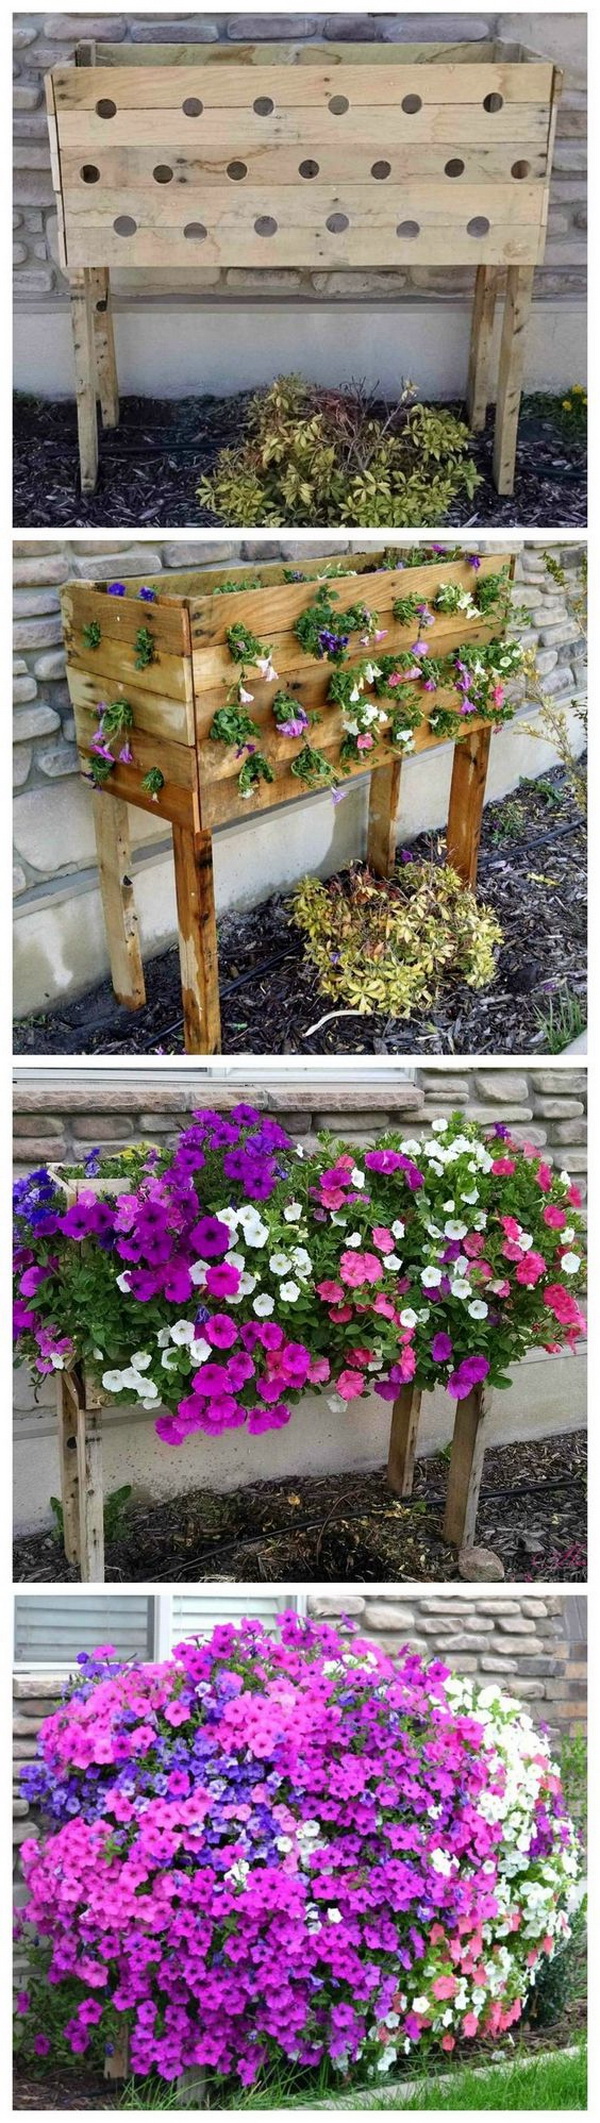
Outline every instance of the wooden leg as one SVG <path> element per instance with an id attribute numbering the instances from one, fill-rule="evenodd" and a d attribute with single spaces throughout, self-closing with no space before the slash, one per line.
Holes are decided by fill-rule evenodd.
<path id="1" fill-rule="evenodd" d="M 421 1390 L 412 1383 L 405 1384 L 393 1405 L 387 1470 L 389 1487 L 399 1496 L 408 1498 L 412 1493 L 416 1445 L 422 1397 Z"/>
<path id="2" fill-rule="evenodd" d="M 211 833 L 206 832 L 195 834 L 187 828 L 174 825 L 173 833 L 184 1027 L 186 1052 L 205 1054 L 220 1053 L 221 1045 L 217 944 Z"/>
<path id="3" fill-rule="evenodd" d="M 491 739 L 491 727 L 484 727 L 455 743 L 447 829 L 447 861 L 465 883 L 474 886 L 476 881 L 485 789 Z"/>
<path id="4" fill-rule="evenodd" d="M 493 475 L 496 488 L 500 494 L 513 494 L 514 486 L 517 435 L 525 352 L 525 336 L 531 304 L 533 287 L 533 267 L 508 267 L 499 368 L 493 462 Z"/>
<path id="5" fill-rule="evenodd" d="M 92 311 L 94 335 L 98 393 L 100 401 L 103 428 L 114 428 L 118 427 L 120 411 L 109 272 L 108 268 L 99 268 L 90 269 Z"/>
<path id="6" fill-rule="evenodd" d="M 444 1533 L 445 1539 L 460 1548 L 473 1545 L 475 1538 L 478 1504 L 486 1440 L 486 1420 L 491 1410 L 491 1397 L 484 1385 L 479 1385 L 457 1403 L 451 1457 L 449 1468 Z"/>
<path id="7" fill-rule="evenodd" d="M 467 411 L 470 428 L 474 432 L 480 432 L 485 426 L 488 404 L 491 397 L 491 358 L 499 269 L 492 266 L 478 266 L 476 276 L 471 333 L 467 393 Z"/>
<path id="8" fill-rule="evenodd" d="M 139 1009 L 145 1002 L 146 996 L 132 874 L 127 805 L 104 790 L 92 791 L 92 797 L 98 870 L 113 986 L 117 998 L 126 1008 Z"/>
<path id="9" fill-rule="evenodd" d="M 127 2078 L 130 2073 L 129 2048 L 129 2029 L 125 2026 L 118 2030 L 111 2053 L 106 2055 L 104 2065 L 104 2078 L 111 2080 L 121 2080 Z"/>
<path id="10" fill-rule="evenodd" d="M 91 290 L 91 274 L 86 268 L 70 274 L 71 302 L 81 480 L 82 493 L 90 493 L 95 490 L 98 468 L 98 435 L 96 401 L 96 362 Z"/>
<path id="11" fill-rule="evenodd" d="M 79 1487 L 80 1569 L 82 1582 L 104 1583 L 104 1511 L 102 1457 L 102 1409 L 80 1406 L 77 1415 L 77 1450 Z"/>
<path id="12" fill-rule="evenodd" d="M 174 2105 L 180 2107 L 188 2107 L 193 2106 L 199 2108 L 206 2106 L 206 2073 L 203 2066 L 192 2066 L 187 2069 L 176 2079 L 174 2087 Z"/>
<path id="13" fill-rule="evenodd" d="M 399 799 L 402 761 L 398 758 L 372 772 L 370 784 L 367 844 L 367 860 L 370 868 L 380 877 L 388 877 L 393 870 L 396 850 L 396 823 Z"/>
<path id="14" fill-rule="evenodd" d="M 62 1500 L 64 1550 L 67 1562 L 80 1566 L 80 1524 L 77 1440 L 77 1424 L 82 1388 L 79 1374 L 75 1371 L 56 1373 L 58 1439 Z"/>

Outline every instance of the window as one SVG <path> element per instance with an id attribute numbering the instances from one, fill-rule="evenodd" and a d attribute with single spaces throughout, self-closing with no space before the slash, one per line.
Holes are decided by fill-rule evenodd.
<path id="1" fill-rule="evenodd" d="M 205 1590 L 193 1588 L 170 1594 L 75 1593 L 25 1594 L 15 1597 L 15 1664 L 20 1667 L 71 1668 L 81 1650 L 93 1651 L 99 1644 L 111 1643 L 122 1657 L 142 1660 L 167 1657 L 173 1645 L 187 1636 L 209 1635 L 216 1623 L 235 1622 L 246 1616 L 259 1618 L 268 1629 L 280 1611 L 292 1607 L 301 1612 L 307 1611 L 305 1595 L 278 1590 L 247 1590 L 221 1585 Z"/>

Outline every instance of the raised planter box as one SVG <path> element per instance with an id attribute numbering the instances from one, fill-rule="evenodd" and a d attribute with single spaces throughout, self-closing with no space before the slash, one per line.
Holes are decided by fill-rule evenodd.
<path id="1" fill-rule="evenodd" d="M 212 832 L 235 820 L 307 797 L 292 768 L 302 742 L 280 734 L 272 714 L 275 685 L 252 672 L 252 713 L 273 778 L 257 784 L 250 803 L 239 792 L 240 750 L 209 738 L 214 716 L 225 706 L 237 670 L 226 642 L 229 628 L 240 623 L 270 642 L 281 685 L 310 713 L 319 713 L 318 748 L 334 769 L 338 767 L 343 733 L 341 710 L 327 702 L 334 667 L 302 647 L 294 629 L 299 618 L 313 603 L 323 560 L 307 562 L 305 582 L 287 583 L 282 564 L 260 568 L 261 588 L 218 594 L 241 570 L 194 572 L 124 581 L 124 595 L 111 595 L 106 583 L 69 582 L 61 593 L 68 680 L 82 765 L 88 774 L 100 703 L 128 702 L 133 763 L 116 765 L 101 790 L 92 791 L 99 872 L 113 984 L 118 1000 L 134 1009 L 144 1004 L 145 990 L 131 872 L 127 804 L 140 807 L 172 823 L 186 1051 L 194 1053 L 220 1052 L 220 1024 L 212 846 Z M 377 611 L 386 634 L 385 651 L 400 654 L 414 643 L 416 621 L 404 626 L 392 616 L 395 602 L 408 594 L 426 602 L 447 584 L 467 589 L 506 568 L 507 594 L 501 609 L 475 619 L 437 611 L 426 638 L 431 657 L 501 639 L 509 616 L 514 554 L 486 551 L 475 579 L 466 559 L 397 569 L 381 568 L 382 553 L 354 554 L 355 573 L 335 576 L 336 610 L 341 617 L 358 599 Z M 469 884 L 475 882 L 491 733 L 491 724 L 471 714 L 464 735 L 455 745 L 447 831 L 447 859 Z M 376 747 L 370 785 L 367 857 L 376 874 L 387 876 L 393 866 L 402 759 L 383 736 Z M 460 708 L 459 692 L 441 687 L 434 694 L 422 693 L 423 718 L 414 733 L 414 751 L 425 751 L 443 742 L 428 720 L 432 710 Z M 154 766 L 164 779 L 157 795 L 144 790 L 143 779 Z M 136 645 L 142 625 L 151 642 L 141 669 Z M 355 634 L 345 671 L 366 658 Z M 344 768 L 352 776 L 366 771 L 360 757 Z M 139 591 L 153 587 L 156 601 L 141 603 Z M 346 555 L 328 564 L 347 566 Z"/>
<path id="2" fill-rule="evenodd" d="M 468 395 L 470 424 L 480 429 L 491 395 L 491 338 L 500 269 L 507 269 L 506 299 L 498 374 L 494 476 L 499 492 L 512 493 L 525 337 L 535 265 L 543 262 L 556 113 L 563 78 L 555 66 L 518 46 L 490 43 L 409 46 L 252 44 L 237 48 L 134 45 L 79 45 L 74 66 L 54 69 L 47 79 L 47 102 L 62 265 L 71 283 L 82 488 L 93 492 L 98 464 L 96 393 L 106 427 L 118 424 L 118 387 L 110 307 L 110 267 L 191 266 L 345 269 L 440 265 L 477 268 Z"/>

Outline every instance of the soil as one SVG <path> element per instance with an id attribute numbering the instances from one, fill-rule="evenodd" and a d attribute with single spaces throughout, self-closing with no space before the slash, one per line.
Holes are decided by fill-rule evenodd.
<path id="1" fill-rule="evenodd" d="M 445 1582 L 458 1578 L 457 1552 L 444 1541 L 442 1530 L 448 1463 L 446 1452 L 417 1462 L 413 1499 L 402 1503 L 389 1492 L 384 1470 L 251 1484 L 225 1495 L 201 1489 L 162 1503 L 129 1505 L 115 1537 L 107 1543 L 106 1582 L 205 1582 L 284 1583 Z M 486 1455 L 476 1539 L 501 1559 L 507 1580 L 586 1582 L 586 1436 L 583 1432 L 490 1449 Z M 14 1579 L 18 1582 L 77 1582 L 54 1533 L 46 1532 L 17 1540 L 14 1551 Z"/>
<path id="2" fill-rule="evenodd" d="M 553 1051 L 542 1017 L 571 998 L 581 1006 L 581 1025 L 585 1024 L 586 958 L 586 829 L 561 768 L 521 785 L 517 793 L 485 807 L 477 891 L 498 918 L 503 932 L 496 981 L 479 992 L 459 983 L 448 985 L 431 1016 L 399 1020 L 339 1011 L 321 993 L 298 931 L 292 926 L 290 901 L 278 894 L 253 909 L 223 917 L 218 927 L 223 1053 L 283 1055 L 521 1053 Z M 147 1004 L 134 1014 L 116 1003 L 109 979 L 73 1002 L 17 1021 L 13 1037 L 16 1054 L 177 1054 L 183 1050 L 179 957 L 176 946 L 146 964 Z M 430 832 L 410 844 L 413 859 L 443 859 L 444 835 Z"/>
<path id="3" fill-rule="evenodd" d="M 16 395 L 14 434 L 14 522 L 19 531 L 35 527 L 149 528 L 215 526 L 217 518 L 199 506 L 196 495 L 199 478 L 211 470 L 221 449 L 237 443 L 251 395 L 247 392 L 223 399 L 210 396 L 180 400 L 131 397 L 122 400 L 120 426 L 101 435 L 99 481 L 94 495 L 81 496 L 75 403 L 72 399 L 49 400 Z M 493 412 L 489 414 L 484 434 L 472 438 L 471 454 L 484 480 L 473 500 L 458 498 L 446 522 L 455 527 L 580 527 L 586 524 L 586 457 L 584 440 L 565 435 L 559 399 L 524 399 L 521 415 L 514 496 L 499 497 L 492 482 Z M 462 416 L 464 408 L 453 401 L 450 410 Z M 319 517 L 312 514 L 311 529 L 319 528 Z"/>

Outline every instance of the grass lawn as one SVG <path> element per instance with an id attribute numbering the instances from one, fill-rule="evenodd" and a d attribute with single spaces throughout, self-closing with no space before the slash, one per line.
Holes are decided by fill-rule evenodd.
<path id="1" fill-rule="evenodd" d="M 473 2111 L 478 2110 L 566 2111 L 587 2110 L 587 2054 L 583 2044 L 573 2054 L 558 2050 L 552 2054 L 522 2055 L 502 2070 L 492 2067 L 481 2070 L 465 2067 L 431 2076 L 426 2088 L 421 2077 L 412 2097 L 409 2092 L 407 2079 L 396 2088 L 390 2083 L 364 2091 L 363 2100 L 368 2112 L 400 2108 L 405 2113 L 447 2110 Z M 358 2088 L 353 2100 L 349 2095 L 332 2096 L 316 2078 L 312 2104 L 306 2090 L 293 2092 L 292 2075 L 272 2073 L 260 2089 L 243 2094 L 238 2088 L 233 2099 L 211 2088 L 215 2105 L 223 2108 L 280 2110 L 285 2108 L 361 2110 L 361 2100 Z M 198 2097 L 191 2088 L 188 2103 L 170 2087 L 130 2082 L 119 2098 L 119 2108 L 146 2110 L 180 2108 L 198 2111 Z M 208 2107 L 214 2106 L 209 2094 Z"/>

